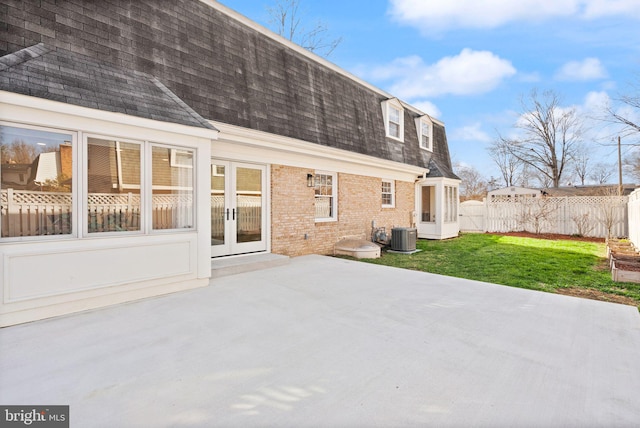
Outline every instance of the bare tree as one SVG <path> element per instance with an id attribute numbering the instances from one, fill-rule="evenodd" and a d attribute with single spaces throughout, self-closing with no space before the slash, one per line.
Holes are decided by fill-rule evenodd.
<path id="1" fill-rule="evenodd" d="M 519 211 L 516 217 L 517 222 L 520 226 L 521 230 L 532 232 L 536 234 L 540 234 L 546 229 L 552 229 L 557 219 L 556 213 L 558 209 L 557 201 L 553 198 L 548 198 L 544 197 L 522 197 L 515 200 L 519 207 Z"/>
<path id="2" fill-rule="evenodd" d="M 630 171 L 631 174 L 635 179 L 640 180 L 640 150 L 636 150 L 632 155 L 626 162 L 626 166 Z"/>
<path id="3" fill-rule="evenodd" d="M 590 157 L 589 153 L 583 145 L 579 150 L 576 151 L 576 155 L 574 157 L 574 161 L 573 165 L 575 174 L 580 181 L 581 185 L 584 185 L 587 177 L 590 171 Z"/>
<path id="4" fill-rule="evenodd" d="M 491 144 L 488 150 L 490 156 L 500 170 L 504 182 L 507 187 L 516 185 L 516 180 L 522 167 L 522 162 L 512 154 L 504 139 L 500 137 Z"/>
<path id="5" fill-rule="evenodd" d="M 304 13 L 300 11 L 300 6 L 301 0 L 276 0 L 274 7 L 267 7 L 267 11 L 270 17 L 269 22 L 274 28 L 275 32 L 280 35 L 308 50 L 319 55 L 327 57 L 333 52 L 342 41 L 341 37 L 334 39 L 328 39 L 328 27 L 324 22 L 318 21 L 309 29 L 303 26 Z"/>
<path id="6" fill-rule="evenodd" d="M 574 108 L 564 108 L 560 106 L 560 98 L 554 91 L 545 91 L 540 97 L 534 89 L 527 100 L 522 99 L 522 113 L 519 120 L 514 126 L 522 131 L 521 137 L 509 139 L 502 138 L 504 146 L 508 148 L 511 154 L 540 173 L 542 177 L 547 177 L 554 187 L 559 187 L 562 178 L 580 146 L 583 130 L 583 124 Z"/>
<path id="7" fill-rule="evenodd" d="M 617 186 L 611 186 L 599 189 L 599 195 L 606 196 L 610 199 L 607 203 L 601 205 L 599 209 L 599 214 L 597 220 L 607 231 L 607 239 L 613 238 L 613 230 L 615 226 L 624 221 L 624 216 L 620 216 L 619 205 L 626 205 L 626 197 L 619 196 Z"/>
<path id="8" fill-rule="evenodd" d="M 576 236 L 589 236 L 595 227 L 594 223 L 591 219 L 589 213 L 583 213 L 581 214 L 577 214 L 571 217 L 571 219 L 574 223 L 576 227 L 577 231 Z"/>
<path id="9" fill-rule="evenodd" d="M 488 183 L 485 177 L 482 176 L 481 173 L 471 166 L 462 166 L 458 164 L 454 167 L 456 175 L 460 176 L 461 182 L 459 188 L 459 192 L 461 201 L 473 199 L 481 200 L 487 194 Z"/>
<path id="10" fill-rule="evenodd" d="M 598 162 L 590 168 L 589 178 L 599 184 L 606 184 L 614 173 L 615 169 L 613 165 L 601 162 Z"/>
<path id="11" fill-rule="evenodd" d="M 640 74 L 638 74 L 636 82 L 630 84 L 624 95 L 621 95 L 613 100 L 613 105 L 609 104 L 605 107 L 605 121 L 612 123 L 621 127 L 618 134 L 618 144 L 620 144 L 620 136 L 625 137 L 631 137 L 632 142 L 621 144 L 623 146 L 635 146 L 635 150 L 632 151 L 631 157 L 625 160 L 624 166 L 629 169 L 632 176 L 640 181 L 640 151 L 636 150 L 639 145 L 638 141 L 640 136 Z"/>
<path id="12" fill-rule="evenodd" d="M 640 133 L 640 105 L 640 75 L 637 83 L 630 84 L 626 94 L 622 95 L 615 99 L 615 105 L 610 105 L 606 106 L 606 112 L 609 121 L 623 126 L 623 134 L 630 135 Z"/>
<path id="13" fill-rule="evenodd" d="M 2 163 L 31 164 L 40 152 L 41 152 L 36 145 L 30 144 L 22 140 L 17 139 L 10 143 L 2 146 Z"/>

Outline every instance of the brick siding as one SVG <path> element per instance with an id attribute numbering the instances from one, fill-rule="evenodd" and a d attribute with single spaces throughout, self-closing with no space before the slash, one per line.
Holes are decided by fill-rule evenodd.
<path id="1" fill-rule="evenodd" d="M 306 186 L 307 174 L 316 172 L 310 169 L 273 165 L 271 169 L 271 240 L 272 252 L 292 256 L 298 256 L 308 254 L 332 254 L 334 244 L 343 237 L 354 236 L 370 239 L 372 230 L 370 222 L 375 221 L 377 227 L 386 227 L 389 234 L 393 226 L 406 227 L 411 225 L 414 208 L 414 183 L 395 181 L 395 190 L 396 204 L 395 208 L 381 208 L 381 178 L 362 176 L 342 173 L 338 173 L 338 222 L 315 222 L 314 188 Z"/>

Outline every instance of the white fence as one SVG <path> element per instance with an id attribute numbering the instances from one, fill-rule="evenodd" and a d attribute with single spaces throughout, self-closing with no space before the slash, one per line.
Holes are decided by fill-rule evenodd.
<path id="1" fill-rule="evenodd" d="M 237 223 L 236 229 L 238 234 L 247 234 L 260 233 L 262 226 L 262 196 L 257 196 L 237 195 L 237 205 L 236 209 L 227 209 L 225 206 L 225 197 L 221 195 L 211 195 L 211 218 L 212 236 L 224 236 L 225 221 L 235 218 Z"/>
<path id="2" fill-rule="evenodd" d="M 486 200 L 481 205 L 462 202 L 460 212 L 460 231 L 505 232 L 526 231 L 536 233 L 547 233 L 596 237 L 620 237 L 629 236 L 627 207 L 628 197 L 606 196 L 600 197 L 587 196 L 583 197 L 551 197 Z M 482 220 L 478 219 L 482 208 Z"/>
<path id="3" fill-rule="evenodd" d="M 628 208 L 629 234 L 629 239 L 632 241 L 636 248 L 640 248 L 640 189 L 636 189 L 629 197 Z"/>
<path id="4" fill-rule="evenodd" d="M 485 203 L 480 201 L 472 200 L 461 202 L 460 206 L 459 221 L 460 231 L 465 232 L 481 232 L 485 231 Z"/>
<path id="5" fill-rule="evenodd" d="M 35 236 L 69 234 L 72 230 L 72 193 L 34 191 L 3 189 L 0 193 L 0 226 L 3 237 Z M 99 232 L 140 230 L 140 214 L 141 200 L 139 194 L 109 194 L 93 193 L 88 195 L 87 219 L 89 232 Z M 152 220 L 154 229 L 184 228 L 193 226 L 193 206 L 191 194 L 174 194 L 152 195 Z"/>

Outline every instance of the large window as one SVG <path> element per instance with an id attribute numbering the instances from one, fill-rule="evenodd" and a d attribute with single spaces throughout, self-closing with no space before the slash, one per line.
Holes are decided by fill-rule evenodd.
<path id="1" fill-rule="evenodd" d="M 444 222 L 456 222 L 458 219 L 458 195 L 458 191 L 457 187 L 451 186 L 444 186 L 445 203 L 445 207 Z"/>
<path id="2" fill-rule="evenodd" d="M 194 228 L 194 182 L 195 156 L 192 150 L 179 149 L 170 147 L 152 146 L 152 184 L 153 206 L 153 229 L 163 229 Z"/>
<path id="3" fill-rule="evenodd" d="M 395 185 L 394 180 L 384 180 L 383 178 L 382 183 L 381 193 L 382 197 L 382 207 L 391 208 L 395 206 Z"/>
<path id="4" fill-rule="evenodd" d="M 140 231 L 141 227 L 141 144 L 137 143 L 97 138 L 87 138 L 87 191 L 88 217 L 87 221 L 89 233 L 107 232 Z"/>
<path id="5" fill-rule="evenodd" d="M 435 210 L 436 206 L 436 190 L 435 186 L 421 186 L 421 222 L 435 222 L 436 220 Z"/>
<path id="6" fill-rule="evenodd" d="M 37 128 L 0 125 L 0 166 L 1 178 L 0 229 L 2 238 L 57 235 L 72 235 L 74 226 L 73 217 L 73 166 L 75 133 L 63 132 Z"/>
<path id="7" fill-rule="evenodd" d="M 100 234 L 147 233 L 158 230 L 195 228 L 195 150 L 176 146 L 164 146 L 150 142 L 125 140 L 104 136 L 88 136 L 80 132 L 64 131 L 10 124 L 0 124 L 0 171 L 1 175 L 0 234 L 1 238 L 28 239 L 53 235 L 82 237 Z M 79 180 L 73 174 L 80 174 Z"/>
<path id="8" fill-rule="evenodd" d="M 337 173 L 321 172 L 316 172 L 315 177 L 315 217 L 317 222 L 326 221 L 333 221 L 337 220 Z"/>

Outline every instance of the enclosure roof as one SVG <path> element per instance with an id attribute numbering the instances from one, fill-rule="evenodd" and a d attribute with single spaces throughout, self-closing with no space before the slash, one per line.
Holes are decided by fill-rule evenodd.
<path id="1" fill-rule="evenodd" d="M 156 78 L 146 73 L 118 68 L 101 61 L 61 48 L 52 47 L 40 43 L 0 58 L 0 90 L 22 94 L 110 112 L 120 113 L 160 121 L 214 130 L 217 129 L 186 104 Z"/>

